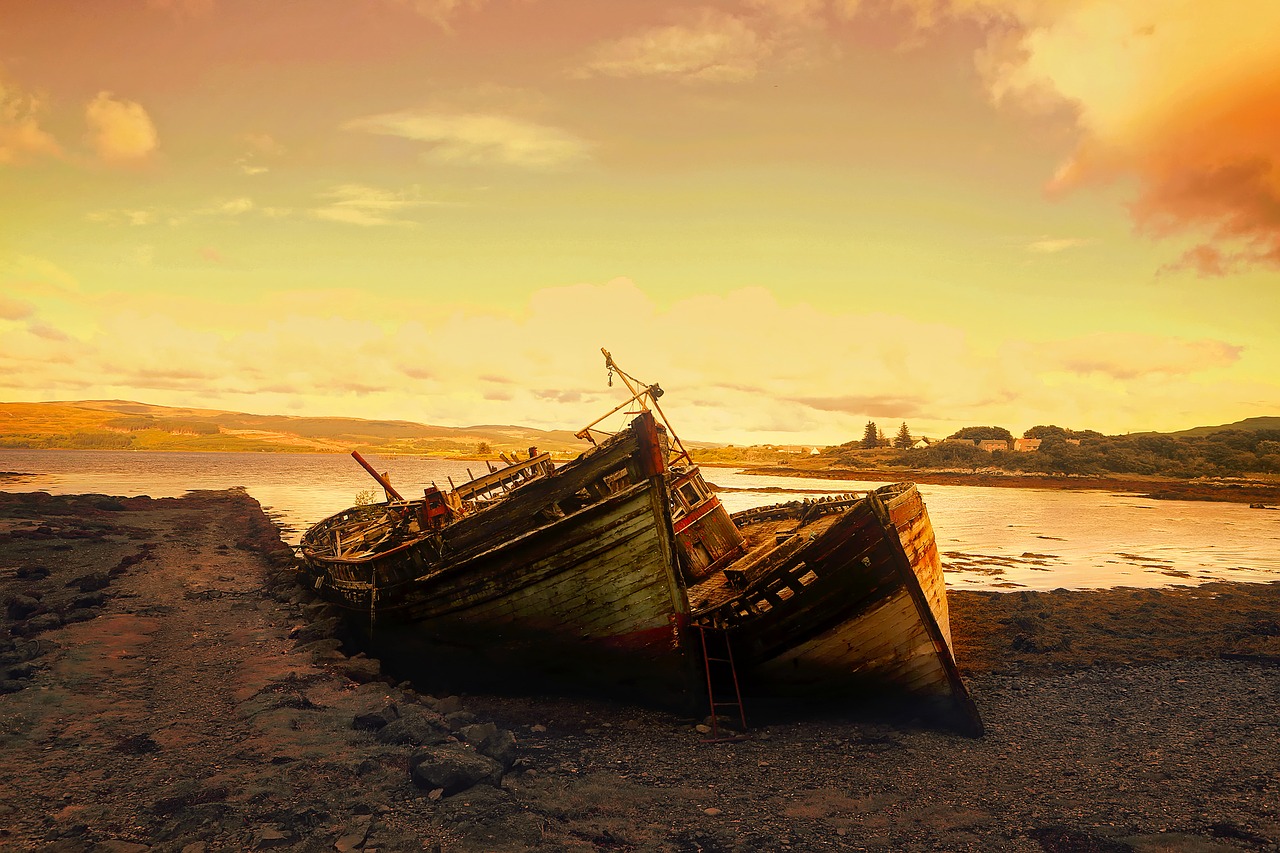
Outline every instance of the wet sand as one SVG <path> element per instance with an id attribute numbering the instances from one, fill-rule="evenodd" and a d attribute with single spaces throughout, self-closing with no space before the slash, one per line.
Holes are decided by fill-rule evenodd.
<path id="1" fill-rule="evenodd" d="M 286 550 L 256 502 L 240 491 L 161 500 L 0 494 L 0 590 L 5 606 L 0 648 L 0 848 L 72 850 L 493 850 L 779 851 L 783 850 L 1256 851 L 1280 848 L 1280 585 L 1212 584 L 1191 589 L 951 594 L 956 655 L 986 722 L 987 736 L 976 740 L 925 728 L 903 707 L 864 705 L 822 709 L 748 704 L 749 741 L 705 744 L 692 719 L 602 700 L 470 695 L 459 698 L 395 685 L 375 661 L 342 653 L 334 613 L 294 585 Z"/>

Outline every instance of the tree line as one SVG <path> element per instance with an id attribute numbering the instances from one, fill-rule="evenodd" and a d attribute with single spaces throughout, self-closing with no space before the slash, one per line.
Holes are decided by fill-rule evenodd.
<path id="1" fill-rule="evenodd" d="M 855 466 L 866 462 L 859 452 L 871 448 L 891 448 L 894 452 L 876 457 L 878 463 L 918 469 L 997 469 L 1013 472 L 1055 474 L 1147 474 L 1191 478 L 1205 476 L 1234 476 L 1259 473 L 1280 474 L 1280 430 L 1222 430 L 1201 436 L 1146 434 L 1108 436 L 1093 430 L 1075 430 L 1054 425 L 1037 425 L 1023 432 L 1023 438 L 1040 438 L 1039 448 L 1031 452 L 1013 452 L 1013 435 L 1005 428 L 993 426 L 964 427 L 947 438 L 974 440 L 1006 440 L 1010 450 L 987 452 L 972 444 L 943 442 L 912 450 L 909 430 L 904 422 L 893 442 L 885 441 L 883 433 L 874 422 L 869 422 L 862 438 L 824 451 L 831 463 Z"/>

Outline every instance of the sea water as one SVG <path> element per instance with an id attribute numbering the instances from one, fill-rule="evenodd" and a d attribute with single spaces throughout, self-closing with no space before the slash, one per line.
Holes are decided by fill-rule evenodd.
<path id="1" fill-rule="evenodd" d="M 1280 581 L 1280 511 L 1253 509 L 1238 503 L 1153 500 L 1105 491 L 921 485 L 951 588 L 989 590 L 1133 587 L 1192 585 L 1215 580 L 1255 582 Z M 243 487 L 268 509 L 288 540 L 296 543 L 306 527 L 353 504 L 359 491 L 381 489 L 350 457 L 340 454 L 5 450 L 0 450 L 0 471 L 20 473 L 16 478 L 0 477 L 0 490 L 177 497 L 191 490 Z M 708 468 L 703 471 L 731 512 L 755 506 L 873 488 L 881 483 L 755 475 L 736 468 Z M 410 498 L 433 483 L 444 489 L 488 471 L 485 462 L 402 456 L 382 456 L 366 454 L 376 470 L 389 472 L 392 485 Z"/>

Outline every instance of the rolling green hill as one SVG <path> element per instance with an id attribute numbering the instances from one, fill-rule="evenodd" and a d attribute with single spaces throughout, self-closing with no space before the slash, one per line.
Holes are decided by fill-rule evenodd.
<path id="1" fill-rule="evenodd" d="M 296 417 L 159 406 L 118 399 L 40 403 L 0 403 L 0 447 L 165 450 L 305 452 L 347 452 L 353 449 L 369 449 L 377 452 L 467 457 L 496 455 L 497 451 L 524 453 L 532 445 L 561 457 L 579 454 L 587 445 L 567 430 L 549 431 L 510 425 L 488 425 L 454 428 L 403 421 L 332 417 Z"/>

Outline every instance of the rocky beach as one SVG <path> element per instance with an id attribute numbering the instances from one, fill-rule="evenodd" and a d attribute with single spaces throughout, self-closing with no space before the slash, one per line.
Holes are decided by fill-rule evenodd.
<path id="1" fill-rule="evenodd" d="M 0 756 L 0 849 L 90 851 L 290 849 L 488 851 L 520 850 L 753 851 L 811 850 L 1219 851 L 1280 849 L 1280 583 L 1083 592 L 951 593 L 951 620 L 959 663 L 986 722 L 987 735 L 975 740 L 924 727 L 902 706 L 808 708 L 748 705 L 749 739 L 706 744 L 697 719 L 603 700 L 485 695 L 454 696 L 396 679 L 343 635 L 335 613 L 296 585 L 287 546 L 253 497 L 236 490 L 168 499 L 0 494 Z"/>

